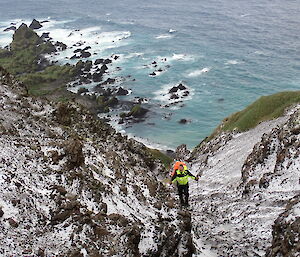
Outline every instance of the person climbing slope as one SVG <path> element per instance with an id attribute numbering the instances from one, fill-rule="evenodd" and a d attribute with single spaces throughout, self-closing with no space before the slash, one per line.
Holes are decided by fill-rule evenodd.
<path id="1" fill-rule="evenodd" d="M 188 202 L 189 194 L 189 187 L 188 182 L 189 178 L 194 179 L 197 181 L 198 181 L 198 177 L 197 177 L 192 174 L 185 168 L 183 164 L 180 164 L 173 174 L 171 180 L 172 182 L 170 183 L 177 183 L 178 193 L 180 201 L 181 206 L 189 206 Z"/>

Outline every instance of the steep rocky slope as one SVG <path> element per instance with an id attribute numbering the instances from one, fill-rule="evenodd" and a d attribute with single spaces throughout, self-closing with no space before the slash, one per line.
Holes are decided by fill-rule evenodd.
<path id="1" fill-rule="evenodd" d="M 39 100 L 28 96 L 24 87 L 2 70 L 0 88 L 0 205 L 0 224 L 1 256 L 191 256 L 193 249 L 190 233 L 191 226 L 189 212 L 178 212 L 170 193 L 156 178 L 157 174 L 163 172 L 162 166 L 155 160 L 143 145 L 120 135 L 100 120 L 96 120 L 90 113 L 74 103 L 62 103 L 55 106 L 44 100 Z"/>
<path id="2" fill-rule="evenodd" d="M 209 142 L 203 142 L 193 154 L 192 159 L 192 171 L 197 174 L 199 172 L 202 176 L 198 184 L 193 183 L 191 187 L 193 203 L 192 218 L 194 238 L 197 250 L 197 256 L 266 256 L 294 256 L 299 256 L 299 237 L 300 233 L 299 224 L 300 217 L 299 198 L 300 188 L 299 181 L 300 175 L 299 164 L 300 160 L 299 153 L 300 132 L 299 127 L 300 111 L 295 107 L 283 117 L 270 121 L 261 123 L 255 128 L 247 132 L 241 133 L 228 132 L 220 134 Z"/>

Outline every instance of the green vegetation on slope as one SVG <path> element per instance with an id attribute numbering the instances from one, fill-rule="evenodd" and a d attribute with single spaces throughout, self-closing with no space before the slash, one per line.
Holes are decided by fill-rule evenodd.
<path id="1" fill-rule="evenodd" d="M 67 82 L 71 81 L 75 74 L 75 70 L 74 66 L 67 65 L 61 66 L 55 65 L 57 66 L 51 66 L 47 67 L 44 71 L 35 73 L 31 73 L 21 76 L 19 79 L 27 85 L 29 94 L 37 96 L 48 94 L 57 89 L 64 87 Z"/>
<path id="2" fill-rule="evenodd" d="M 156 149 L 154 149 L 148 148 L 148 149 L 151 154 L 155 159 L 159 159 L 164 165 L 166 169 L 169 169 L 173 160 L 172 158 L 166 155 L 160 151 Z"/>
<path id="3" fill-rule="evenodd" d="M 61 94 L 65 98 L 67 94 L 62 91 L 66 84 L 74 79 L 80 67 L 69 65 L 50 65 L 48 61 L 44 57 L 45 54 L 56 52 L 55 46 L 50 42 L 45 42 L 31 29 L 24 24 L 22 24 L 15 32 L 13 36 L 13 40 L 10 45 L 10 49 L 0 49 L 0 65 L 4 68 L 11 74 L 15 76 L 26 85 L 29 94 L 35 96 L 48 95 L 52 95 L 59 91 L 59 95 Z"/>
<path id="4" fill-rule="evenodd" d="M 44 42 L 34 31 L 29 28 L 23 23 L 16 31 L 14 34 L 12 43 L 10 45 L 10 50 L 2 49 L 0 51 L 0 65 L 9 71 L 12 75 L 16 75 L 35 72 L 40 70 L 41 68 L 39 64 L 42 55 L 45 54 L 50 53 L 55 51 L 55 48 L 53 44 L 49 42 Z"/>
<path id="5" fill-rule="evenodd" d="M 263 96 L 247 107 L 243 110 L 234 114 L 223 120 L 222 124 L 218 127 L 210 137 L 211 138 L 221 131 L 231 131 L 235 129 L 241 132 L 246 131 L 257 126 L 261 122 L 277 118 L 283 115 L 285 109 L 290 106 L 296 103 L 300 103 L 300 91 L 289 91 L 285 92 L 282 92 L 267 96 Z"/>

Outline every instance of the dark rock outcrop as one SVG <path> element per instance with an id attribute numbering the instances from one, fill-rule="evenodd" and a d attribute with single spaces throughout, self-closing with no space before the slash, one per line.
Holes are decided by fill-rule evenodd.
<path id="1" fill-rule="evenodd" d="M 300 234 L 300 195 L 298 195 L 289 201 L 285 211 L 275 220 L 273 227 L 272 237 L 273 236 L 272 242 L 272 246 L 268 250 L 266 256 L 267 257 L 289 256 L 294 257 L 298 256 L 300 251 L 300 244 L 299 240 Z"/>
<path id="2" fill-rule="evenodd" d="M 43 27 L 40 22 L 35 19 L 33 19 L 33 20 L 29 26 L 29 28 L 34 29 L 32 30 L 36 29 L 39 29 Z"/>
<path id="3" fill-rule="evenodd" d="M 128 95 L 129 93 L 130 92 L 122 87 L 119 87 L 117 91 L 116 90 L 116 95 L 125 96 L 123 95 Z"/>
<path id="4" fill-rule="evenodd" d="M 17 28 L 15 26 L 11 26 L 3 30 L 4 32 L 11 31 L 15 31 Z"/>
<path id="5" fill-rule="evenodd" d="M 178 160 L 185 161 L 183 160 L 188 160 L 190 156 L 191 152 L 188 150 L 186 145 L 184 144 L 181 145 L 176 148 L 175 155 L 175 159 Z"/>
<path id="6" fill-rule="evenodd" d="M 61 42 L 57 41 L 54 45 L 55 46 L 57 51 L 62 51 L 67 49 L 67 45 Z"/>

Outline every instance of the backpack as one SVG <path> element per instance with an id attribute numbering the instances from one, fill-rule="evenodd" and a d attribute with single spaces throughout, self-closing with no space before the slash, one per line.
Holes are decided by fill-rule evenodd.
<path id="1" fill-rule="evenodd" d="M 187 167 L 185 163 L 180 161 L 176 161 L 173 167 L 173 169 L 170 174 L 171 178 L 175 173 L 177 169 L 178 170 L 180 165 L 183 165 L 184 166 L 184 170 L 187 170 Z"/>

